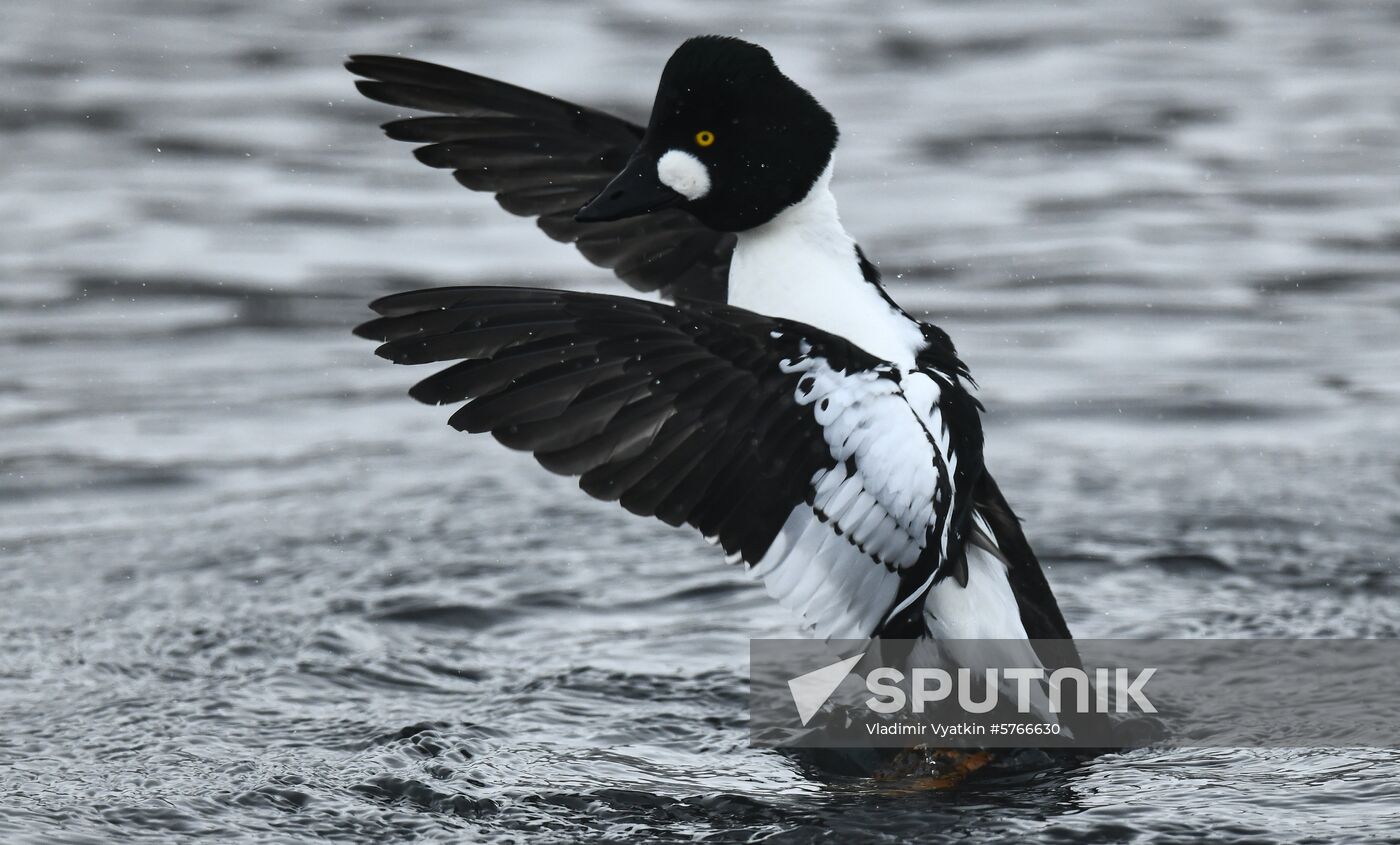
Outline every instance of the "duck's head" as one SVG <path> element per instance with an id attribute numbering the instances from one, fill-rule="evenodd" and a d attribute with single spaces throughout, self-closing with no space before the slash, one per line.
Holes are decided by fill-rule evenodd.
<path id="1" fill-rule="evenodd" d="M 575 215 L 579 222 L 613 221 L 673 206 L 684 207 L 707 226 L 720 231 L 744 231 L 771 221 L 779 212 L 803 199 L 826 169 L 839 135 L 833 118 L 811 94 L 781 73 L 767 49 L 729 36 L 700 36 L 686 41 L 675 51 L 664 69 L 645 135 L 623 171 Z"/>

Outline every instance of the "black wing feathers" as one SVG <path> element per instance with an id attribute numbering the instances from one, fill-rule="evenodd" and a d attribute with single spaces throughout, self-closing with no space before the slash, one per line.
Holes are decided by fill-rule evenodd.
<path id="1" fill-rule="evenodd" d="M 501 206 L 513 214 L 533 216 L 550 238 L 575 245 L 590 262 L 609 269 L 635 289 L 723 302 L 735 236 L 708 229 L 683 209 L 670 209 L 610 223 L 579 224 L 572 219 L 576 211 L 603 188 L 621 170 L 643 135 L 642 128 L 620 118 L 489 78 L 433 64 L 395 57 L 353 56 L 345 66 L 361 78 L 355 84 L 365 96 L 398 107 L 436 112 L 440 115 L 395 120 L 383 126 L 390 138 L 422 144 L 414 154 L 428 166 L 453 170 L 455 178 L 469 189 L 494 193 Z"/>
<path id="2" fill-rule="evenodd" d="M 450 420 L 459 429 L 490 432 L 508 447 L 531 451 L 546 469 L 580 477 L 580 487 L 597 498 L 618 501 L 632 513 L 656 516 L 673 525 L 689 523 L 751 561 L 760 559 L 794 507 L 805 500 L 813 473 L 834 463 L 813 414 L 792 400 L 799 375 L 782 372 L 779 361 L 802 356 L 801 342 L 839 368 L 869 368 L 879 363 L 867 353 L 811 327 L 779 321 L 715 303 L 684 302 L 676 306 L 602 295 L 499 287 L 426 290 L 387 297 L 372 304 L 381 317 L 357 328 L 358 335 L 383 341 L 377 353 L 401 364 L 466 359 L 418 383 L 411 395 L 431 405 L 468 401 Z"/>

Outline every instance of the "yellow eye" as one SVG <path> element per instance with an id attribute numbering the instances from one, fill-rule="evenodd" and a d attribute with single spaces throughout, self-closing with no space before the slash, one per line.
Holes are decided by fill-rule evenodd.
<path id="1" fill-rule="evenodd" d="M 715 137 L 714 133 L 708 130 L 702 130 L 696 134 L 695 139 L 696 143 L 701 147 L 710 147 L 715 141 Z"/>

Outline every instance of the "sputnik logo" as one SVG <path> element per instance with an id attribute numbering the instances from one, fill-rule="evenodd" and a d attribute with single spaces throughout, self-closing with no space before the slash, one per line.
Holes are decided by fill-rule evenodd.
<path id="1" fill-rule="evenodd" d="M 865 651 L 853 656 L 789 680 L 788 685 L 802 724 L 805 727 L 827 701 L 854 667 L 864 657 Z"/>

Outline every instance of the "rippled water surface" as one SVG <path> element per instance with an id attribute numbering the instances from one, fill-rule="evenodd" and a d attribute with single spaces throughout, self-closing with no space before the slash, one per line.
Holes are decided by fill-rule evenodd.
<path id="1" fill-rule="evenodd" d="M 619 290 L 609 276 L 411 157 L 374 128 L 394 112 L 358 98 L 338 61 L 349 51 L 398 52 L 453 63 L 636 116 L 668 52 L 683 36 L 716 29 L 761 40 L 835 112 L 845 131 L 835 185 L 847 222 L 908 302 L 951 331 L 983 387 L 991 464 L 1026 523 L 1076 633 L 1097 637 L 1400 636 L 1395 550 L 1400 517 L 1400 10 L 1387 3 L 693 3 L 615 0 L 598 4 L 211 0 L 6 0 L 0 26 L 0 840 L 295 839 L 933 841 L 1393 841 L 1400 824 L 1400 755 L 1392 751 L 1132 751 L 1068 769 L 1004 768 L 950 793 L 923 793 L 813 777 L 790 759 L 746 747 L 747 638 L 791 633 L 791 621 L 699 539 L 596 502 L 487 439 L 463 437 L 403 395 L 414 374 L 382 363 L 347 333 L 374 294 L 441 283 L 506 281 Z"/>

